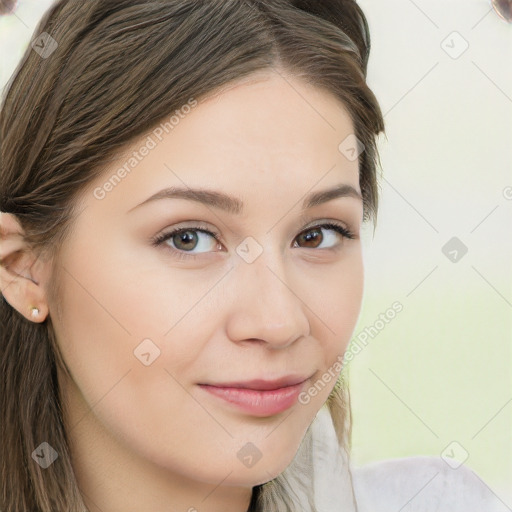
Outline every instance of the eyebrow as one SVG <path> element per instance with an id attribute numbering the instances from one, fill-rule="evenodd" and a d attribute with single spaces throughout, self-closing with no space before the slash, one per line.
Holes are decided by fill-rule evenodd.
<path id="1" fill-rule="evenodd" d="M 130 209 L 128 213 L 148 203 L 164 199 L 184 199 L 200 203 L 226 212 L 235 215 L 241 215 L 244 210 L 244 205 L 242 200 L 236 197 L 230 196 L 222 192 L 213 190 L 185 188 L 177 187 L 171 187 L 162 190 L 156 193 L 135 207 Z M 341 184 L 333 188 L 311 193 L 304 199 L 302 207 L 303 211 L 338 198 L 351 197 L 363 201 L 362 195 L 351 185 Z"/>

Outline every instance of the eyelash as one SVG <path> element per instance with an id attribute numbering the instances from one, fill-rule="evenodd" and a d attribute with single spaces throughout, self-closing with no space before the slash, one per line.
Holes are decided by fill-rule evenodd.
<path id="1" fill-rule="evenodd" d="M 221 243 L 219 237 L 204 226 L 190 226 L 192 227 L 179 228 L 167 233 L 163 233 L 153 238 L 151 242 L 153 246 L 159 246 L 163 244 L 168 240 L 180 233 L 190 231 L 198 231 L 210 235 L 219 243 Z M 351 231 L 340 224 L 330 222 L 309 227 L 299 233 L 300 234 L 319 228 L 324 228 L 329 230 L 333 230 L 341 234 L 343 238 L 352 239 L 356 238 Z M 206 253 L 192 254 L 169 247 L 170 250 L 175 253 L 177 258 L 182 259 L 194 259 Z"/>

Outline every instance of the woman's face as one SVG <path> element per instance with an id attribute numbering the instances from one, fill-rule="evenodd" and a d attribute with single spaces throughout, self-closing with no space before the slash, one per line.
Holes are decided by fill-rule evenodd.
<path id="1" fill-rule="evenodd" d="M 80 213 L 60 254 L 61 316 L 49 304 L 57 339 L 73 380 L 58 374 L 65 398 L 68 427 L 78 472 L 89 456 L 97 462 L 114 455 L 185 478 L 208 483 L 251 487 L 276 477 L 292 460 L 307 429 L 332 390 L 343 355 L 359 315 L 363 284 L 362 250 L 359 235 L 363 215 L 357 159 L 347 157 L 346 140 L 353 132 L 351 120 L 338 100 L 293 78 L 268 73 L 197 104 L 193 102 L 140 139 L 81 195 Z M 355 238 L 348 238 L 324 224 L 338 225 Z M 282 389 L 295 381 L 299 385 Z"/>

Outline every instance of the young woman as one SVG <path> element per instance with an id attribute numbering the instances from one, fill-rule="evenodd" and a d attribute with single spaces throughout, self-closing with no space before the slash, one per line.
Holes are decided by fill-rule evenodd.
<path id="1" fill-rule="evenodd" d="M 378 201 L 376 137 L 385 130 L 381 110 L 365 81 L 370 45 L 367 19 L 355 1 L 259 0 L 60 0 L 48 11 L 8 88 L 1 111 L 0 224 L 1 339 L 0 348 L 2 439 L 0 446 L 0 511 L 195 512 L 397 510 L 410 502 L 413 510 L 491 510 L 486 487 L 467 469 L 454 470 L 439 459 L 413 458 L 350 470 L 350 403 L 342 366 L 344 353 L 359 315 L 363 288 L 361 224 L 375 219 Z"/>

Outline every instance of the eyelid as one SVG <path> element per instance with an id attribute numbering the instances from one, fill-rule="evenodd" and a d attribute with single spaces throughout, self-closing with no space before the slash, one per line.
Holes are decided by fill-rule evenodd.
<path id="1" fill-rule="evenodd" d="M 308 229 L 325 224 L 334 223 L 342 225 L 347 229 L 350 229 L 346 222 L 339 220 L 327 218 L 320 218 L 320 219 L 309 216 L 302 215 L 300 219 L 300 224 L 305 224 L 304 228 L 302 228 L 300 232 L 305 231 L 303 230 Z"/>
<path id="2" fill-rule="evenodd" d="M 150 242 L 155 245 L 158 245 L 159 241 L 163 240 L 170 237 L 172 235 L 179 232 L 188 230 L 202 232 L 211 235 L 218 243 L 222 243 L 220 235 L 216 231 L 200 221 L 188 221 L 191 225 L 178 226 L 167 229 L 169 230 L 164 230 L 159 234 L 153 237 L 151 237 Z"/>
<path id="3" fill-rule="evenodd" d="M 203 221 L 195 220 L 190 220 L 183 223 L 178 223 L 178 225 L 167 230 L 163 230 L 161 234 L 151 237 L 150 241 L 152 242 L 161 237 L 166 236 L 174 232 L 189 229 L 209 233 L 220 243 L 222 243 L 222 236 L 218 232 Z M 299 219 L 299 225 L 305 224 L 296 234 L 300 234 L 306 230 L 332 223 L 341 225 L 355 236 L 357 235 L 356 230 L 352 228 L 350 224 L 337 219 L 321 218 L 319 219 L 306 214 L 302 214 Z"/>
<path id="4" fill-rule="evenodd" d="M 301 229 L 299 233 L 301 233 L 309 229 L 327 224 L 333 224 L 341 226 L 355 238 L 359 238 L 359 231 L 357 223 L 350 223 L 339 219 L 327 218 L 317 218 L 305 213 L 300 216 L 299 221 L 300 224 L 305 224 L 305 227 Z"/>
<path id="5" fill-rule="evenodd" d="M 301 234 L 315 228 L 320 228 L 337 232 L 343 240 L 333 248 L 327 248 L 327 250 L 340 250 L 344 240 L 353 240 L 359 238 L 358 234 L 347 225 L 339 220 L 319 219 L 311 221 L 310 225 L 307 225 L 299 231 L 294 239 L 294 249 L 296 246 L 296 238 Z M 170 228 L 170 230 L 162 232 L 151 239 L 152 245 L 156 247 L 162 246 L 168 240 L 177 233 L 189 230 L 200 232 L 210 235 L 218 244 L 223 245 L 220 235 L 209 228 L 203 221 L 188 221 L 187 224 L 192 224 L 183 226 Z M 174 258 L 186 260 L 193 260 L 200 258 L 208 257 L 213 253 L 210 251 L 203 252 L 198 254 L 169 247 L 168 248 Z M 312 219 L 302 216 L 301 220 L 306 222 Z M 312 250 L 318 250 L 313 247 Z"/>

